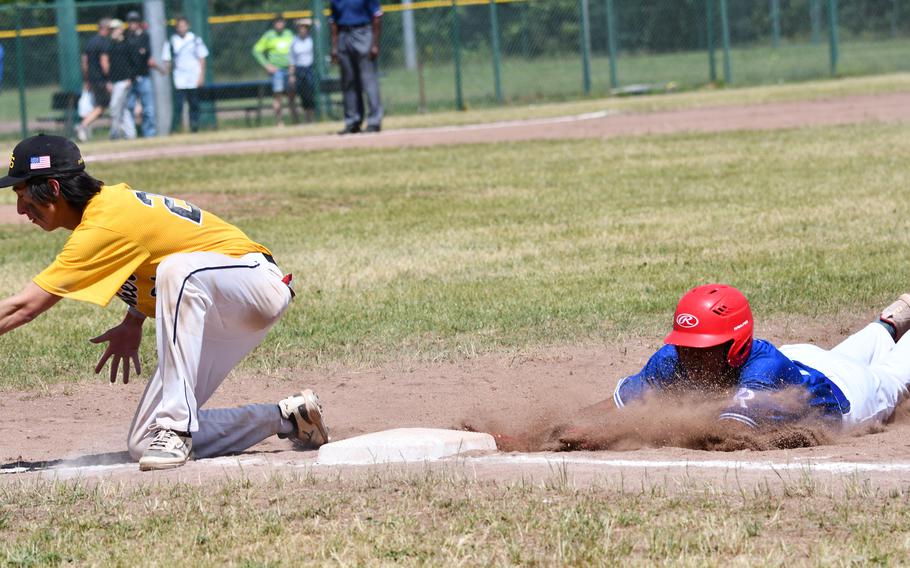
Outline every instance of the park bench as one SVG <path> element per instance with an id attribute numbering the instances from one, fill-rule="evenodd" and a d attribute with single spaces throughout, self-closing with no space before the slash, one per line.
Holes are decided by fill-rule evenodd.
<path id="1" fill-rule="evenodd" d="M 49 116 L 36 117 L 39 122 L 52 122 L 58 124 L 62 124 L 65 132 L 71 134 L 75 124 L 79 119 L 77 108 L 81 93 L 67 92 L 56 92 L 52 94 L 51 109 L 59 113 Z"/>
<path id="2" fill-rule="evenodd" d="M 237 112 L 242 111 L 247 126 L 251 126 L 254 118 L 257 126 L 261 124 L 263 110 L 271 108 L 272 95 L 271 88 L 271 80 L 256 80 L 252 81 L 211 83 L 199 88 L 200 101 L 213 103 L 209 112 L 217 113 L 233 111 Z M 331 95 L 341 92 L 340 79 L 336 77 L 325 77 L 320 83 L 321 93 Z M 329 115 L 335 119 L 333 108 L 340 105 L 340 101 L 331 100 Z M 242 101 L 236 104 L 219 104 L 225 101 Z"/>
<path id="3" fill-rule="evenodd" d="M 215 113 L 233 111 L 243 111 L 247 126 L 251 126 L 254 118 L 257 126 L 261 124 L 262 111 L 271 107 L 271 83 L 268 79 L 255 81 L 212 83 L 199 88 L 200 100 L 213 103 L 209 111 Z M 79 120 L 77 107 L 81 93 L 61 91 L 52 94 L 51 109 L 58 114 L 37 117 L 38 122 L 49 122 L 61 125 L 66 135 L 72 135 L 74 126 Z M 334 108 L 342 106 L 342 100 L 331 96 L 341 92 L 340 78 L 330 76 L 322 79 L 320 86 L 321 93 L 330 96 L 329 115 L 333 119 L 337 118 Z M 242 101 L 236 104 L 219 104 L 225 101 Z"/>

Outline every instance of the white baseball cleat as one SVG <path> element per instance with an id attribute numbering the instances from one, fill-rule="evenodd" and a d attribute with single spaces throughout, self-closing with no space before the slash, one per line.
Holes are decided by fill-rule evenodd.
<path id="1" fill-rule="evenodd" d="M 139 461 L 141 471 L 175 468 L 184 465 L 190 456 L 192 445 L 192 439 L 188 436 L 182 436 L 170 429 L 158 429 L 157 434 L 143 454 Z"/>
<path id="2" fill-rule="evenodd" d="M 330 441 L 328 430 L 323 421 L 322 408 L 318 396 L 310 389 L 305 389 L 300 394 L 296 394 L 279 401 L 278 405 L 283 418 L 290 420 L 294 427 L 294 432 L 290 434 L 279 434 L 279 437 L 284 439 L 289 438 L 300 449 L 313 450 Z"/>
<path id="3" fill-rule="evenodd" d="M 902 294 L 897 300 L 886 308 L 882 313 L 880 317 L 881 320 L 893 326 L 896 332 L 895 337 L 895 341 L 899 340 L 910 328 L 910 294 Z"/>

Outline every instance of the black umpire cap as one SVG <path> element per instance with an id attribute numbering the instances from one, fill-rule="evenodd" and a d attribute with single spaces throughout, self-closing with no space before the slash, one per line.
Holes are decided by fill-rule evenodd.
<path id="1" fill-rule="evenodd" d="M 0 187 L 10 187 L 33 178 L 53 176 L 57 174 L 81 172 L 85 170 L 85 164 L 80 151 L 76 144 L 64 137 L 41 134 L 22 140 L 14 149 L 10 158 L 8 175 L 0 179 Z"/>

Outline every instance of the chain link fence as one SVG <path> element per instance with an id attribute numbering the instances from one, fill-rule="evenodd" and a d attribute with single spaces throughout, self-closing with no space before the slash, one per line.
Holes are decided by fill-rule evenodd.
<path id="1" fill-rule="evenodd" d="M 384 3 L 380 66 L 382 96 L 388 115 L 690 88 L 706 85 L 756 85 L 851 75 L 887 73 L 910 70 L 910 0 L 415 0 Z M 3 65 L 0 95 L 0 136 L 17 137 L 26 132 L 67 130 L 65 113 L 54 100 L 54 94 L 80 89 L 78 52 L 94 33 L 100 17 L 124 18 L 130 10 L 144 10 L 142 1 L 94 0 L 75 2 L 75 21 L 65 15 L 70 2 L 0 5 L 0 43 Z M 314 17 L 318 74 L 329 87 L 339 71 L 328 62 L 329 35 L 325 12 L 330 0 L 252 2 L 244 0 L 162 0 L 170 36 L 175 15 L 186 14 L 211 51 L 206 82 L 220 84 L 267 80 L 267 74 L 254 60 L 250 48 L 269 27 L 275 12 L 290 18 Z M 321 117 L 338 118 L 340 95 L 328 88 L 320 97 Z M 210 125 L 244 124 L 241 115 L 211 112 Z M 261 106 L 264 125 L 271 120 L 270 95 L 246 101 L 250 106 Z M 76 40 L 64 32 L 76 26 Z M 157 59 L 163 46 L 153 46 Z"/>

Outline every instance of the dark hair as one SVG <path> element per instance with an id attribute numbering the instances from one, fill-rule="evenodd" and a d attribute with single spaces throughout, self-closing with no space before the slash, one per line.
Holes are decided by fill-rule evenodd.
<path id="1" fill-rule="evenodd" d="M 281 12 L 277 12 L 274 16 L 272 20 L 272 24 L 273 24 L 279 21 L 283 22 L 287 22 L 285 18 Z"/>
<path id="2" fill-rule="evenodd" d="M 30 179 L 27 183 L 27 194 L 38 203 L 47 204 L 54 201 L 54 193 L 48 181 L 55 178 L 60 186 L 60 195 L 73 209 L 83 212 L 87 204 L 101 189 L 103 182 L 83 171 L 73 173 Z"/>
<path id="3" fill-rule="evenodd" d="M 189 24 L 189 21 L 187 17 L 183 15 L 178 15 L 175 19 L 175 24 L 181 21 L 183 21 Z"/>

